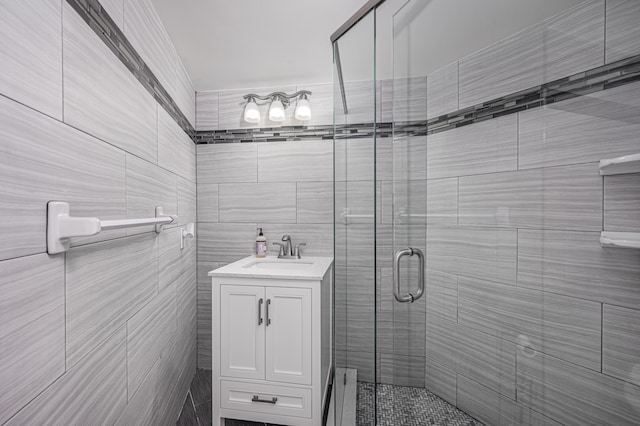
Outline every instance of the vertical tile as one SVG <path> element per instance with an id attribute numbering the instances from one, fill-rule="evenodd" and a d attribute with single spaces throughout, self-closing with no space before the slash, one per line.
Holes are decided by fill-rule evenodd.
<path id="1" fill-rule="evenodd" d="M 219 222 L 255 222 L 259 221 L 272 222 L 296 222 L 296 182 L 289 183 L 246 183 L 220 184 L 218 197 L 219 205 Z"/>
<path id="2" fill-rule="evenodd" d="M 341 150 L 336 152 L 335 169 L 336 167 L 336 180 L 349 181 L 363 180 L 372 181 L 374 177 L 374 160 L 376 152 L 376 146 L 377 140 L 364 138 L 362 139 L 353 139 L 345 140 Z M 384 180 L 391 180 L 390 171 Z M 391 147 L 388 145 L 388 152 L 391 157 Z M 391 171 L 391 161 L 387 170 Z"/>
<path id="3" fill-rule="evenodd" d="M 519 169 L 546 167 L 559 165 L 595 162 L 605 158 L 611 158 L 637 152 L 640 147 L 637 136 L 640 128 L 637 118 L 637 110 L 640 106 L 640 83 L 636 82 L 575 98 L 519 113 Z"/>
<path id="4" fill-rule="evenodd" d="M 345 95 L 347 100 L 348 112 L 346 118 L 349 124 L 360 123 L 370 123 L 379 122 L 381 118 L 381 84 L 372 80 L 365 80 L 361 81 L 349 81 L 345 82 Z"/>
<path id="5" fill-rule="evenodd" d="M 604 56 L 604 0 L 591 0 L 526 29 L 460 60 L 459 76 L 460 82 L 460 109 L 485 101 L 516 92 L 581 71 L 602 65 Z"/>
<path id="6" fill-rule="evenodd" d="M 219 217 L 218 212 L 218 201 L 219 185 L 211 183 L 197 183 L 197 214 L 198 222 L 218 222 Z"/>
<path id="7" fill-rule="evenodd" d="M 518 230 L 518 286 L 547 291 L 574 297 L 638 309 L 640 305 L 640 289 L 638 285 L 640 278 L 640 253 L 635 250 L 624 250 L 601 247 L 599 240 L 600 232 L 575 232 Z"/>
<path id="8" fill-rule="evenodd" d="M 393 138 L 377 138 L 375 141 L 375 150 L 376 156 L 375 169 L 375 176 L 377 181 L 385 181 L 392 180 L 394 175 L 394 170 L 393 145 L 395 142 Z M 410 162 L 405 162 L 405 167 L 414 166 L 416 171 L 415 179 L 423 179 L 422 174 L 422 164 L 413 163 L 422 157 L 417 157 Z M 408 146 L 414 146 L 417 153 L 421 143 L 426 147 L 426 142 L 423 137 L 408 138 Z M 351 150 L 348 155 L 352 155 Z M 351 167 L 355 167 L 352 162 Z M 369 163 L 371 168 L 373 163 Z M 420 155 L 426 155 L 426 148 L 425 153 Z M 399 165 L 403 163 L 394 163 Z"/>
<path id="9" fill-rule="evenodd" d="M 0 262 L 0 348 L 0 381 L 3 385 L 3 391 L 0 395 L 0 422 L 4 422 L 65 372 L 65 360 L 64 279 L 64 255 L 50 256 L 44 253 Z"/>
<path id="10" fill-rule="evenodd" d="M 547 416 L 565 424 L 600 424 L 633 425 L 639 423 L 638 402 L 640 395 L 640 387 L 544 354 L 535 351 L 529 356 L 518 355 L 518 364 L 517 389 L 519 402 Z"/>
<path id="11" fill-rule="evenodd" d="M 321 181 L 332 181 L 333 147 L 331 141 L 324 140 L 317 141 L 289 142 L 258 144 L 258 182 L 266 182 Z"/>
<path id="12" fill-rule="evenodd" d="M 198 367 L 205 369 L 212 369 L 212 313 L 211 300 L 212 296 L 211 279 L 208 275 L 209 272 L 218 268 L 219 264 L 216 262 L 197 263 L 197 335 Z"/>
<path id="13" fill-rule="evenodd" d="M 357 380 L 361 382 L 375 383 L 376 379 L 376 362 L 377 364 L 376 356 L 373 352 L 355 351 L 347 351 L 347 359 L 346 366 L 349 368 L 353 368 L 357 369 Z"/>
<path id="14" fill-rule="evenodd" d="M 200 91 L 196 93 L 196 121 L 195 128 L 197 131 L 218 130 L 218 99 L 219 91 Z"/>
<path id="15" fill-rule="evenodd" d="M 64 84 L 64 121 L 137 156 L 152 162 L 157 162 L 157 105 L 155 101 L 125 66 L 111 51 L 69 4 L 65 2 L 63 6 Z"/>
<path id="16" fill-rule="evenodd" d="M 0 36 L 3 42 L 0 48 L 0 61 L 3 65 L 3 71 L 0 75 L 0 93 L 6 96 L 59 120 L 62 120 L 62 17 L 61 2 L 56 0 L 39 1 L 31 0 L 19 2 L 3 2 L 0 8 Z"/>
<path id="17" fill-rule="evenodd" d="M 122 325 L 158 292 L 158 279 L 157 250 L 155 233 L 152 233 L 70 249 L 66 255 L 66 342 L 67 368 L 74 365 Z"/>
<path id="18" fill-rule="evenodd" d="M 378 185 L 374 186 L 374 182 L 370 181 L 349 181 L 342 184 L 336 184 L 336 196 L 340 197 L 344 196 L 345 202 L 342 209 L 339 213 L 338 220 L 344 223 L 348 226 L 352 224 L 374 224 L 374 211 L 377 216 L 375 219 L 379 223 L 382 217 L 381 212 L 381 195 L 382 185 Z"/>
<path id="19" fill-rule="evenodd" d="M 126 377 L 126 334 L 125 327 L 119 327 L 108 335 L 103 342 L 76 365 L 67 369 L 66 373 L 33 400 L 6 424 L 12 426 L 32 424 L 47 424 L 53 420 L 60 424 L 92 424 L 98 419 L 106 424 L 114 424 L 127 404 Z"/>
<path id="20" fill-rule="evenodd" d="M 158 246 L 158 262 L 159 290 L 162 291 L 177 279 L 181 272 L 181 266 L 186 259 L 182 258 L 183 252 L 180 248 L 180 243 L 182 228 L 177 227 L 173 228 L 165 229 L 157 236 Z"/>
<path id="21" fill-rule="evenodd" d="M 457 322 L 458 288 L 458 279 L 456 275 L 449 274 L 430 270 L 426 270 L 426 295 L 427 311 L 432 315 L 436 315 L 453 322 Z"/>
<path id="22" fill-rule="evenodd" d="M 427 215 L 426 220 L 428 225 L 456 225 L 458 221 L 458 178 L 447 178 L 445 179 L 432 179 L 427 181 L 426 194 L 427 198 L 426 203 L 426 211 Z"/>
<path id="23" fill-rule="evenodd" d="M 605 0 L 587 0 L 564 12 L 548 19 L 542 23 L 543 32 L 542 47 L 542 64 L 541 78 L 542 82 L 547 82 L 599 66 L 604 64 L 605 40 Z"/>
<path id="24" fill-rule="evenodd" d="M 0 236 L 0 259 L 15 257 L 44 252 L 46 248 L 46 210 L 48 200 L 69 201 L 72 216 L 91 216 L 103 219 L 124 219 L 126 214 L 124 165 L 125 157 L 123 152 L 59 122 L 34 111 L 7 98 L 0 97 L 0 144 L 4 148 L 0 160 Z M 98 239 L 106 239 L 124 235 L 124 231 L 109 231 L 91 239 L 73 239 L 72 243 L 77 244 Z"/>
<path id="25" fill-rule="evenodd" d="M 628 175 L 606 176 L 604 179 L 604 229 L 610 231 L 640 232 L 640 175 L 636 174 L 626 174 Z"/>
<path id="26" fill-rule="evenodd" d="M 195 223 L 197 219 L 197 189 L 195 181 L 190 181 L 179 176 L 176 177 L 177 187 L 177 197 L 178 206 L 177 210 L 179 222 L 182 225 L 190 223 Z"/>
<path id="27" fill-rule="evenodd" d="M 176 281 L 177 305 L 177 325 L 179 331 L 190 337 L 189 344 L 196 345 L 197 333 L 197 271 L 195 259 L 195 250 L 192 250 L 193 254 L 193 261 L 190 260 L 186 262 L 189 266 L 185 269 Z"/>
<path id="28" fill-rule="evenodd" d="M 127 190 L 127 218 L 133 219 L 154 217 L 156 205 L 162 207 L 164 214 L 177 214 L 177 200 L 176 177 L 171 173 L 146 161 L 131 155 L 127 154 L 126 160 Z M 154 231 L 156 227 L 152 225 L 127 229 L 128 235 Z"/>
<path id="29" fill-rule="evenodd" d="M 154 426 L 159 423 L 159 408 L 155 402 L 156 389 L 159 387 L 158 382 L 158 371 L 159 361 L 156 361 L 142 383 L 134 394 L 129 396 L 129 400 L 125 409 L 123 410 L 115 424 L 118 426 L 128 426 L 132 424 L 136 424 L 142 426 Z"/>
<path id="30" fill-rule="evenodd" d="M 525 405 L 517 402 L 494 391 L 473 380 L 467 378 L 462 375 L 458 375 L 457 380 L 457 407 L 472 416 L 486 424 L 501 425 L 520 425 L 543 426 L 561 426 L 559 423 L 531 409 Z"/>
<path id="31" fill-rule="evenodd" d="M 457 367 L 458 349 L 458 326 L 454 323 L 442 319 L 427 312 L 426 319 L 426 347 L 425 354 L 428 360 L 438 363 L 442 367 L 446 368 L 454 372 Z"/>
<path id="32" fill-rule="evenodd" d="M 602 230 L 602 178 L 599 174 L 596 163 L 571 166 L 555 167 L 531 170 L 499 173 L 476 176 L 461 177 L 459 187 L 459 224 L 464 225 L 476 225 L 521 228 L 581 230 Z"/>
<path id="33" fill-rule="evenodd" d="M 268 113 L 271 101 L 257 101 L 258 106 L 260 113 L 260 122 L 255 124 L 244 121 L 244 109 L 247 102 L 242 96 L 252 93 L 261 96 L 266 96 L 271 93 L 276 92 L 284 92 L 288 94 L 293 94 L 296 90 L 296 86 L 280 86 L 278 87 L 255 88 L 234 90 L 225 90 L 219 92 L 219 118 L 218 129 L 235 129 L 273 127 L 300 125 L 305 124 L 294 118 L 294 112 L 295 106 L 290 106 L 285 109 L 285 120 L 282 122 L 274 122 L 269 120 Z"/>
<path id="34" fill-rule="evenodd" d="M 517 248 L 517 235 L 516 230 L 483 228 L 447 228 L 429 227 L 426 234 L 427 238 L 427 265 L 431 270 L 469 276 L 501 282 L 508 284 L 515 284 L 516 278 Z"/>
<path id="35" fill-rule="evenodd" d="M 150 0 L 124 0 L 124 15 L 125 19 L 124 34 L 140 56 L 168 93 L 175 99 L 178 85 L 177 80 L 176 65 L 177 53 L 165 29 Z"/>
<path id="36" fill-rule="evenodd" d="M 202 263 L 213 262 L 221 262 L 230 263 L 255 253 L 256 223 L 198 223 L 198 236 L 197 240 L 198 246 L 198 262 Z M 268 238 L 272 237 L 267 234 Z"/>
<path id="37" fill-rule="evenodd" d="M 383 312 L 379 310 L 376 316 L 376 334 L 377 352 L 395 355 L 418 357 L 423 358 L 425 355 L 425 341 L 426 337 L 425 320 L 425 301 L 422 299 L 411 304 L 401 305 L 397 302 L 394 302 L 393 312 Z M 373 322 L 373 308 L 374 304 L 372 299 L 370 306 L 360 309 L 365 313 L 368 309 L 370 317 Z M 347 316 L 351 319 L 351 313 L 348 306 Z M 414 277 L 413 284 L 417 280 Z M 368 314 L 364 313 L 365 318 Z"/>
<path id="38" fill-rule="evenodd" d="M 396 78 L 381 81 L 381 93 L 382 101 L 381 122 L 397 122 L 422 121 L 427 119 L 427 81 L 425 77 L 412 77 L 410 78 Z"/>
<path id="39" fill-rule="evenodd" d="M 258 144 L 253 143 L 241 144 L 221 144 L 197 145 L 197 180 L 198 184 L 213 184 L 233 182 L 257 182 L 258 170 Z"/>
<path id="40" fill-rule="evenodd" d="M 174 99 L 177 105 L 180 109 L 193 128 L 196 124 L 196 91 L 186 70 L 178 55 L 175 56 L 176 80 L 176 94 Z"/>
<path id="41" fill-rule="evenodd" d="M 427 358 L 425 366 L 425 388 L 429 391 L 453 405 L 457 405 L 456 400 L 456 390 L 457 386 L 456 381 L 456 373 Z"/>
<path id="42" fill-rule="evenodd" d="M 176 284 L 174 283 L 164 289 L 127 321 L 127 377 L 128 395 L 133 396 L 139 388 L 160 357 L 161 353 L 170 341 L 170 336 L 175 333 L 176 323 Z"/>
<path id="43" fill-rule="evenodd" d="M 391 148 L 391 155 L 392 175 L 394 180 L 422 180 L 427 178 L 427 153 L 430 148 L 427 144 L 428 138 L 424 136 L 409 136 L 407 137 L 397 137 L 393 139 L 393 144 Z M 376 173 L 377 171 L 377 163 L 376 165 Z"/>
<path id="44" fill-rule="evenodd" d="M 457 327 L 457 359 L 456 372 L 459 374 L 483 384 L 493 390 L 514 400 L 516 399 L 516 347 L 515 343 L 482 333 L 468 327 L 461 326 Z"/>
<path id="45" fill-rule="evenodd" d="M 176 174 L 194 182 L 196 181 L 196 147 L 192 140 L 163 108 L 158 106 L 158 165 Z"/>
<path id="46" fill-rule="evenodd" d="M 424 388 L 424 381 L 425 361 L 424 357 L 416 357 L 403 355 L 382 353 L 380 356 L 380 383 L 392 384 L 398 386 L 408 386 L 420 388 Z"/>
<path id="47" fill-rule="evenodd" d="M 640 310 L 631 309 L 604 304 L 603 309 L 602 372 L 640 386 L 640 354 L 637 350 L 640 346 Z"/>
<path id="48" fill-rule="evenodd" d="M 297 182 L 296 187 L 296 201 L 297 223 L 333 223 L 333 184 L 330 182 Z"/>
<path id="49" fill-rule="evenodd" d="M 454 62 L 430 73 L 427 77 L 427 119 L 447 114 L 458 110 L 458 62 Z"/>
<path id="50" fill-rule="evenodd" d="M 639 54 L 640 52 L 640 30 L 637 24 L 640 19 L 640 5 L 635 0 L 606 0 L 606 62 L 609 63 Z"/>
<path id="51" fill-rule="evenodd" d="M 598 371 L 601 364 L 601 304 L 580 299 L 464 277 L 459 277 L 458 298 L 458 320 L 459 324 L 488 333 L 531 348 Z"/>
<path id="52" fill-rule="evenodd" d="M 502 117 L 427 136 L 427 178 L 429 179 L 516 170 L 518 157 L 518 126 L 516 114 Z"/>

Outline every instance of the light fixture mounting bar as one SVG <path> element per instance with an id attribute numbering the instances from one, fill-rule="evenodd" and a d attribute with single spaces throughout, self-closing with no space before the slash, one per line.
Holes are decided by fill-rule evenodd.
<path id="1" fill-rule="evenodd" d="M 262 96 L 255 94 L 247 94 L 242 97 L 248 101 L 255 100 L 262 100 L 267 101 L 276 99 L 280 99 L 285 106 L 287 106 L 290 104 L 290 100 L 296 98 L 300 97 L 304 99 L 312 94 L 312 92 L 307 90 L 300 90 L 292 94 L 287 94 L 284 92 L 273 92 L 266 96 Z"/>

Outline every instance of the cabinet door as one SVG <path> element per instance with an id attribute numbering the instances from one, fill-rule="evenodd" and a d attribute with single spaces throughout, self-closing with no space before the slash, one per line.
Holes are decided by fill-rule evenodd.
<path id="1" fill-rule="evenodd" d="M 220 305 L 220 371 L 222 376 L 257 379 L 264 379 L 265 346 L 264 317 L 264 287 L 251 286 L 221 285 Z"/>
<path id="2" fill-rule="evenodd" d="M 312 306 L 311 299 L 311 289 L 267 287 L 266 292 L 269 313 L 266 325 L 266 379 L 272 381 L 311 385 L 312 338 L 311 313 Z"/>

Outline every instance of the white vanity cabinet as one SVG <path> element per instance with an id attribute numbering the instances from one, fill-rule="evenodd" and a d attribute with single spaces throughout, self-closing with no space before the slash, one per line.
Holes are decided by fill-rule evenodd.
<path id="1" fill-rule="evenodd" d="M 331 368 L 331 310 L 332 258 L 281 259 L 249 257 L 209 273 L 212 278 L 213 425 L 224 424 L 223 418 L 230 418 L 288 425 L 321 425 Z"/>

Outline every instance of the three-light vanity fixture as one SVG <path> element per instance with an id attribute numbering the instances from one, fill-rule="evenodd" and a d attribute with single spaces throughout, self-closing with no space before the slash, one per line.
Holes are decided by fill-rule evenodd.
<path id="1" fill-rule="evenodd" d="M 292 98 L 297 100 L 294 116 L 297 120 L 306 121 L 311 119 L 311 110 L 308 97 L 311 95 L 311 92 L 306 90 L 300 90 L 290 95 L 283 92 L 273 92 L 266 96 L 261 96 L 254 94 L 248 94 L 243 96 L 247 101 L 244 111 L 244 120 L 249 123 L 255 124 L 260 122 L 260 112 L 256 100 L 271 101 L 268 114 L 269 120 L 276 122 L 281 122 L 285 120 L 285 109 L 290 105 Z"/>

